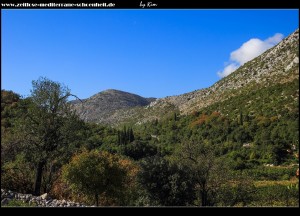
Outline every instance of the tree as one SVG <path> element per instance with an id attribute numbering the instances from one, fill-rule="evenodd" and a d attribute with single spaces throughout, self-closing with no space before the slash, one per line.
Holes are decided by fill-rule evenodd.
<path id="1" fill-rule="evenodd" d="M 243 125 L 243 114 L 240 110 L 239 120 L 239 124 L 242 125 Z"/>
<path id="2" fill-rule="evenodd" d="M 19 130 L 23 135 L 23 149 L 26 156 L 31 162 L 35 164 L 36 173 L 34 191 L 36 195 L 40 194 L 42 180 L 44 167 L 46 166 L 47 162 L 55 159 L 59 160 L 64 153 L 68 154 L 68 150 L 71 142 L 77 139 L 76 133 L 79 120 L 75 113 L 71 111 L 70 106 L 67 100 L 72 95 L 69 89 L 62 84 L 42 77 L 37 80 L 32 82 L 32 87 L 29 106 L 26 115 L 21 120 L 19 126 Z"/>
<path id="3" fill-rule="evenodd" d="M 130 128 L 129 131 L 128 135 L 129 133 L 129 143 L 130 143 L 134 141 L 134 136 L 132 128 Z"/>
<path id="4" fill-rule="evenodd" d="M 132 173 L 136 173 L 131 170 L 137 169 L 127 160 L 121 159 L 119 156 L 108 153 L 109 152 L 101 151 L 94 150 L 89 152 L 85 151 L 79 154 L 74 156 L 71 160 L 69 164 L 63 166 L 62 171 L 63 179 L 70 185 L 73 190 L 83 193 L 89 197 L 94 197 L 94 200 L 97 206 L 99 205 L 99 195 L 104 195 L 108 197 L 116 197 L 126 190 L 126 188 L 132 179 Z"/>
<path id="5" fill-rule="evenodd" d="M 134 141 L 135 137 L 134 139 L 134 134 L 132 128 L 126 128 L 126 126 L 124 126 L 123 131 L 119 131 L 117 132 L 118 138 L 118 144 L 121 145 L 125 145 Z"/>
<path id="6" fill-rule="evenodd" d="M 176 112 L 174 112 L 174 121 L 177 121 L 178 119 Z"/>
<path id="7" fill-rule="evenodd" d="M 150 157 L 144 159 L 141 163 L 141 171 L 139 174 L 139 181 L 144 187 L 148 193 L 152 201 L 152 205 L 175 206 L 182 206 L 189 205 L 194 201 L 195 195 L 192 181 L 191 180 L 191 174 L 181 167 L 174 163 L 173 164 L 163 158 L 158 156 Z"/>
<path id="8" fill-rule="evenodd" d="M 201 202 L 201 206 L 211 206 L 215 204 L 218 191 L 226 182 L 228 178 L 228 171 L 225 163 L 217 159 L 213 151 L 210 147 L 202 145 L 196 141 L 186 141 L 181 147 L 179 155 L 179 161 L 185 168 L 189 173 L 192 173 L 195 188 L 198 193 L 198 197 Z"/>
<path id="9" fill-rule="evenodd" d="M 233 206 L 240 205 L 245 206 L 251 203 L 254 199 L 255 194 L 257 190 L 255 187 L 253 179 L 249 176 L 242 172 L 232 172 L 230 175 L 230 181 L 228 181 L 220 188 L 219 188 L 217 196 L 218 204 L 219 205 L 229 206 Z"/>
<path id="10" fill-rule="evenodd" d="M 139 160 L 146 157 L 150 157 L 156 155 L 158 152 L 158 150 L 156 146 L 152 144 L 150 144 L 146 141 L 134 141 L 131 143 L 127 144 L 124 148 L 124 155 L 128 156 L 135 160 Z"/>

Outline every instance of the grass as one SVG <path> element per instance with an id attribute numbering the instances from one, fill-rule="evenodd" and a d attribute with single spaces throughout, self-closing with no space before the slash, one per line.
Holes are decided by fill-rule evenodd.
<path id="1" fill-rule="evenodd" d="M 299 184 L 299 180 L 295 178 L 290 180 L 285 180 L 275 181 L 271 180 L 255 181 L 254 184 L 257 188 L 258 187 L 270 186 L 277 185 L 290 186 L 292 184 Z"/>
<path id="2" fill-rule="evenodd" d="M 5 205 L 1 205 L 1 207 L 35 207 L 38 205 L 34 204 L 30 204 L 20 200 L 13 199 L 11 200 L 10 200 L 8 204 Z"/>

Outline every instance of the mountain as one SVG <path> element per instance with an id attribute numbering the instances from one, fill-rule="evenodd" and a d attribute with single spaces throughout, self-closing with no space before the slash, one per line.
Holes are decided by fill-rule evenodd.
<path id="1" fill-rule="evenodd" d="M 259 90 L 266 92 L 271 91 L 272 87 L 279 85 L 293 85 L 296 89 L 298 93 L 293 96 L 293 100 L 298 100 L 297 95 L 299 95 L 299 87 L 297 87 L 295 80 L 299 80 L 299 28 L 296 31 L 287 37 L 274 47 L 269 49 L 259 56 L 243 65 L 231 74 L 217 82 L 209 88 L 202 89 L 180 95 L 167 97 L 158 99 L 146 99 L 135 95 L 129 98 L 130 93 L 124 94 L 108 94 L 110 97 L 102 97 L 103 92 L 96 95 L 87 100 L 86 107 L 80 114 L 83 119 L 87 121 L 92 121 L 116 125 L 122 123 L 140 124 L 149 121 L 162 118 L 175 112 L 184 115 L 224 102 L 229 103 L 237 97 L 253 94 Z M 246 102 L 250 103 L 261 103 L 257 98 Z M 128 101 L 125 96 L 137 103 L 127 103 Z M 218 107 L 218 112 L 226 109 L 223 107 Z M 274 97 L 282 97 L 282 95 L 274 95 Z M 78 104 L 76 109 L 78 110 Z"/>
<path id="2" fill-rule="evenodd" d="M 156 98 L 145 98 L 138 95 L 122 91 L 111 89 L 109 89 L 96 94 L 87 99 L 80 101 L 79 100 L 71 101 L 73 107 L 82 119 L 86 121 L 93 122 L 109 124 L 113 123 L 115 120 L 113 116 L 115 111 L 129 108 L 145 106 L 151 103 Z"/>
<path id="3" fill-rule="evenodd" d="M 190 113 L 191 111 L 206 107 L 216 102 L 228 99 L 230 97 L 240 94 L 242 90 L 247 89 L 254 88 L 256 89 L 276 84 L 277 83 L 282 83 L 289 82 L 299 77 L 299 28 L 297 30 L 274 47 L 268 50 L 259 56 L 245 64 L 228 76 L 222 79 L 210 87 L 178 96 L 168 97 L 160 100 L 173 104 L 183 113 Z"/>

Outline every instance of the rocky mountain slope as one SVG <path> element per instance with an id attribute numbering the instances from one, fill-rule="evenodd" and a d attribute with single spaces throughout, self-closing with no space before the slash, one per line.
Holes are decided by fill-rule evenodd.
<path id="1" fill-rule="evenodd" d="M 298 29 L 275 46 L 254 59 L 246 63 L 234 72 L 208 88 L 193 91 L 185 94 L 158 99 L 156 100 L 150 99 L 138 100 L 142 103 L 130 103 L 127 107 L 127 99 L 123 99 L 121 95 L 112 102 L 107 103 L 97 99 L 98 94 L 90 98 L 86 104 L 86 108 L 80 113 L 84 120 L 111 124 L 114 125 L 121 123 L 129 122 L 137 124 L 161 118 L 172 112 L 177 112 L 181 114 L 188 114 L 198 110 L 239 95 L 246 91 L 263 88 L 281 83 L 287 83 L 299 78 L 299 29 Z M 150 105 L 146 103 L 151 101 Z M 78 105 L 76 109 L 78 110 Z"/>
<path id="2" fill-rule="evenodd" d="M 181 95 L 169 97 L 152 102 L 151 107 L 155 103 L 168 102 L 179 108 L 182 113 L 187 113 L 210 105 L 221 100 L 225 100 L 231 96 L 237 95 L 243 89 L 247 87 L 259 88 L 275 84 L 276 83 L 282 83 L 291 81 L 299 77 L 299 30 L 296 30 L 295 32 L 274 47 L 268 50 L 256 58 L 248 62 L 227 77 L 224 78 L 210 87 Z"/>
<path id="3" fill-rule="evenodd" d="M 71 102 L 73 107 L 83 120 L 91 122 L 104 123 L 110 124 L 116 119 L 112 118 L 112 117 L 116 110 L 126 109 L 136 107 L 146 106 L 156 99 L 154 98 L 144 98 L 138 95 L 133 94 L 126 92 L 121 91 L 112 89 L 108 89 L 110 90 L 103 91 L 97 94 L 96 94 L 89 98 L 81 101 L 77 100 Z"/>

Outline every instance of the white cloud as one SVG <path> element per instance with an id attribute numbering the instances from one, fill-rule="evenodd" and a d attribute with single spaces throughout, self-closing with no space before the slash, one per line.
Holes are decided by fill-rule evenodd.
<path id="1" fill-rule="evenodd" d="M 263 41 L 257 38 L 253 38 L 244 43 L 240 48 L 230 53 L 230 61 L 229 65 L 224 68 L 223 71 L 219 71 L 217 74 L 222 78 L 227 76 L 238 68 L 245 63 L 253 59 L 261 54 L 268 49 L 272 47 L 278 43 L 283 39 L 283 35 L 277 32 L 274 36 L 270 37 Z"/>
<path id="2" fill-rule="evenodd" d="M 240 66 L 236 65 L 238 64 L 232 63 L 228 65 L 224 68 L 224 69 L 223 71 L 219 71 L 218 73 L 219 77 L 225 77 L 227 76 L 234 71 Z"/>
<path id="3" fill-rule="evenodd" d="M 270 44 L 273 44 L 273 46 L 280 42 L 284 37 L 284 35 L 280 33 L 276 33 L 274 36 L 267 39 L 266 42 Z"/>

